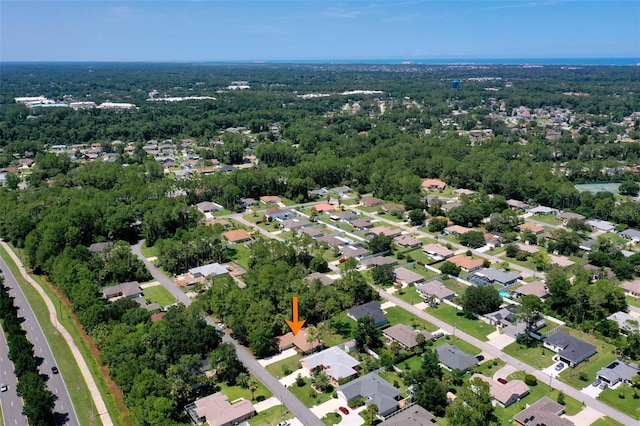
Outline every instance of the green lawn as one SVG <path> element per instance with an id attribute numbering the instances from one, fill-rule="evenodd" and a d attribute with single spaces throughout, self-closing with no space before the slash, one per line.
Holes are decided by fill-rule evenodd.
<path id="1" fill-rule="evenodd" d="M 470 287 L 454 279 L 446 279 L 444 280 L 440 280 L 443 284 L 446 287 L 457 294 L 458 296 L 462 296 L 466 292 L 466 288 Z"/>
<path id="2" fill-rule="evenodd" d="M 420 355 L 416 355 L 398 364 L 397 367 L 404 371 L 414 371 L 420 369 L 422 364 L 422 356 Z"/>
<path id="3" fill-rule="evenodd" d="M 305 386 L 300 387 L 295 383 L 288 387 L 288 390 L 292 392 L 305 406 L 310 408 L 314 406 L 325 402 L 331 399 L 331 395 L 324 393 L 318 393 L 311 387 L 309 378 L 304 378 Z"/>
<path id="4" fill-rule="evenodd" d="M 439 328 L 428 322 L 417 317 L 404 309 L 396 306 L 385 309 L 387 319 L 388 318 L 390 325 L 395 325 L 400 323 L 411 326 L 415 328 L 417 327 L 432 332 Z"/>
<path id="5" fill-rule="evenodd" d="M 283 405 L 279 405 L 267 409 L 259 413 L 255 416 L 247 421 L 251 426 L 261 426 L 266 424 L 273 425 L 277 424 L 282 421 L 292 418 L 293 416 L 289 410 Z"/>
<path id="6" fill-rule="evenodd" d="M 239 399 L 243 399 L 251 401 L 251 392 L 249 389 L 243 388 L 239 386 L 227 386 L 221 385 L 221 392 L 227 396 L 230 402 L 232 402 Z M 258 389 L 254 393 L 254 401 L 260 402 L 269 398 L 272 396 L 271 392 L 259 381 L 256 379 L 257 384 L 258 382 Z"/>
<path id="7" fill-rule="evenodd" d="M 562 330 L 589 343 L 596 345 L 597 349 L 597 353 L 587 360 L 581 363 L 577 367 L 567 369 L 560 374 L 560 379 L 573 387 L 577 389 L 581 389 L 595 379 L 596 374 L 599 370 L 618 358 L 613 352 L 616 348 L 612 345 L 599 340 L 587 334 L 566 327 Z M 587 374 L 587 381 L 581 381 L 578 377 L 581 371 Z"/>
<path id="8" fill-rule="evenodd" d="M 505 362 L 499 359 L 490 359 L 492 360 L 487 360 L 483 362 L 473 370 L 476 372 L 484 375 L 488 377 L 493 377 L 494 373 L 498 370 L 505 365 Z"/>
<path id="9" fill-rule="evenodd" d="M 536 368 L 541 369 L 551 366 L 554 362 L 551 357 L 556 354 L 545 348 L 543 348 L 541 344 L 538 346 L 530 348 L 516 342 L 510 344 L 503 349 L 503 352 Z"/>
<path id="10" fill-rule="evenodd" d="M 636 307 L 640 308 L 640 298 L 638 298 L 630 296 L 626 296 L 626 300 L 628 304 Z"/>
<path id="11" fill-rule="evenodd" d="M 628 243 L 630 241 L 615 233 L 605 233 L 598 236 L 598 239 L 602 238 L 602 239 L 610 241 L 616 243 L 624 245 Z"/>
<path id="12" fill-rule="evenodd" d="M 483 341 L 487 341 L 487 335 L 495 331 L 496 328 L 480 320 L 474 319 L 469 319 L 463 316 L 462 312 L 451 306 L 446 304 L 440 304 L 437 308 L 426 308 L 426 312 L 451 325 Z"/>
<path id="13" fill-rule="evenodd" d="M 544 223 L 550 225 L 558 226 L 562 225 L 562 221 L 557 219 L 555 216 L 551 215 L 535 215 L 529 218 L 533 221 Z"/>
<path id="14" fill-rule="evenodd" d="M 541 328 L 541 329 L 536 332 L 539 334 L 543 334 L 559 326 L 560 324 L 551 320 L 545 318 L 545 326 Z"/>
<path id="15" fill-rule="evenodd" d="M 337 413 L 327 413 L 321 420 L 325 425 L 330 426 L 338 424 L 342 421 L 342 417 Z"/>
<path id="16" fill-rule="evenodd" d="M 401 393 L 403 395 L 407 395 L 407 386 L 402 378 L 400 378 L 399 374 L 394 371 L 389 371 L 385 370 L 378 373 L 380 377 L 390 384 L 393 385 L 397 383 L 397 388 Z"/>
<path id="17" fill-rule="evenodd" d="M 143 294 L 148 303 L 157 303 L 161 306 L 166 306 L 172 304 L 176 302 L 176 298 L 167 290 L 161 285 L 156 285 L 154 286 L 148 287 L 143 290 Z"/>
<path id="18" fill-rule="evenodd" d="M 599 419 L 595 422 L 590 425 L 591 426 L 624 426 L 623 424 L 618 422 L 611 418 L 605 416 L 605 417 Z"/>
<path id="19" fill-rule="evenodd" d="M 159 251 L 157 247 L 155 246 L 151 247 L 147 247 L 146 242 L 141 246 L 141 251 L 143 255 L 147 258 L 151 257 L 155 257 L 159 256 Z"/>
<path id="20" fill-rule="evenodd" d="M 379 206 L 359 206 L 358 209 L 359 210 L 369 213 L 372 213 L 377 212 L 381 210 L 381 207 Z"/>
<path id="21" fill-rule="evenodd" d="M 437 261 L 427 255 L 423 252 L 421 248 L 417 248 L 412 250 L 405 253 L 404 252 L 405 257 L 409 257 L 414 260 L 423 264 L 425 264 L 429 265 L 434 263 L 437 262 Z"/>
<path id="22" fill-rule="evenodd" d="M 328 331 L 323 334 L 323 339 L 325 343 L 325 346 L 330 347 L 343 343 L 351 339 L 352 333 L 352 327 L 356 324 L 353 320 L 347 316 L 346 312 L 342 312 L 342 313 L 332 318 L 329 323 L 330 326 Z"/>
<path id="23" fill-rule="evenodd" d="M 301 368 L 300 360 L 303 356 L 299 354 L 293 356 L 276 362 L 267 366 L 266 369 L 270 373 L 275 377 L 279 379 L 285 376 L 283 373 L 285 368 L 286 368 L 291 372 L 295 371 Z"/>
<path id="24" fill-rule="evenodd" d="M 410 304 L 414 305 L 424 301 L 424 298 L 421 296 L 419 294 L 414 286 L 409 287 L 401 289 L 394 294 L 394 295 Z"/>
<path id="25" fill-rule="evenodd" d="M 636 419 L 640 419 L 640 399 L 634 399 L 634 393 L 640 394 L 638 391 L 633 389 L 627 385 L 622 385 L 615 389 L 606 389 L 599 394 L 599 399 L 613 407 Z M 619 397 L 623 395 L 623 399 Z"/>
<path id="26" fill-rule="evenodd" d="M 481 350 L 478 348 L 457 337 L 454 337 L 450 335 L 447 335 L 435 341 L 432 348 L 436 349 L 435 348 L 442 345 L 446 343 L 456 346 L 462 351 L 475 356 L 476 355 L 481 353 Z"/>
<path id="27" fill-rule="evenodd" d="M 62 375 L 81 425 L 101 425 L 102 423 L 98 417 L 92 417 L 93 403 L 86 383 L 66 341 L 60 337 L 56 328 L 51 322 L 45 302 L 36 290 L 23 279 L 17 266 L 9 256 L 4 248 L 0 246 L 0 254 L 22 289 L 47 339 Z M 67 330 L 78 347 L 98 387 L 111 418 L 116 425 L 129 424 L 128 410 L 122 401 L 120 405 L 112 398 L 96 361 L 91 354 L 82 337 L 67 308 L 57 301 L 57 297 L 41 277 L 32 275 L 31 277 L 41 286 L 55 305 L 58 316 L 58 320 Z"/>
<path id="28" fill-rule="evenodd" d="M 250 249 L 244 244 L 237 244 L 226 248 L 226 252 L 230 259 L 234 260 L 247 271 L 249 267 L 248 265 L 250 256 Z"/>

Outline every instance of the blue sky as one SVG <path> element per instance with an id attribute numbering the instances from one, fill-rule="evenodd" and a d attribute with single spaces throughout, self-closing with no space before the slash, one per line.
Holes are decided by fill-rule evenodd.
<path id="1" fill-rule="evenodd" d="M 60 1 L 0 0 L 0 61 L 214 61 L 261 60 L 509 58 L 640 57 L 640 1 L 601 0 L 597 1 L 529 1 L 513 0 L 491 1 L 476 0 L 464 1 L 322 1 L 308 0 L 282 1 L 212 0 L 190 1 Z"/>

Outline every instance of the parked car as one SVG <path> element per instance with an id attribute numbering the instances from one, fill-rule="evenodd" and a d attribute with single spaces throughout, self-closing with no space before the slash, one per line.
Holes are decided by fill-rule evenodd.
<path id="1" fill-rule="evenodd" d="M 480 362 L 484 361 L 485 357 L 482 355 L 478 355 L 474 358 L 476 358 L 478 362 Z"/>
<path id="2" fill-rule="evenodd" d="M 346 262 L 347 258 L 346 257 L 342 257 L 344 258 L 339 259 L 339 263 L 343 263 Z"/>
<path id="3" fill-rule="evenodd" d="M 562 370 L 565 366 L 565 364 L 561 362 L 556 365 L 555 370 L 558 371 Z"/>
<path id="4" fill-rule="evenodd" d="M 51 369 L 52 373 L 54 374 L 58 374 L 59 372 L 58 368 L 56 366 L 52 366 Z"/>
<path id="5" fill-rule="evenodd" d="M 506 384 L 507 382 L 507 380 L 503 378 L 498 378 L 497 381 L 502 384 Z"/>
<path id="6" fill-rule="evenodd" d="M 602 382 L 601 379 L 596 379 L 592 382 L 592 386 L 594 387 L 598 387 L 601 383 Z"/>
<path id="7" fill-rule="evenodd" d="M 344 415 L 348 415 L 349 414 L 349 410 L 346 407 L 342 406 L 340 408 L 339 406 L 339 411 L 343 413 Z"/>
<path id="8" fill-rule="evenodd" d="M 599 387 L 599 388 L 603 390 L 607 388 L 608 386 L 608 385 L 606 382 L 602 382 Z"/>
<path id="9" fill-rule="evenodd" d="M 6 384 L 2 383 L 0 385 L 0 392 L 6 392 L 8 390 L 8 386 Z"/>

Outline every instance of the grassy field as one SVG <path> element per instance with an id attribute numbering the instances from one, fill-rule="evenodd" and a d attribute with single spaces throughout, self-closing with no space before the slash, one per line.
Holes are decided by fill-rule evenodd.
<path id="1" fill-rule="evenodd" d="M 623 424 L 616 421 L 615 420 L 605 416 L 605 417 L 599 419 L 590 425 L 591 426 L 624 426 Z"/>
<path id="2" fill-rule="evenodd" d="M 505 362 L 499 359 L 493 359 L 485 361 L 474 369 L 475 372 L 482 374 L 488 377 L 493 377 L 494 373 L 498 370 L 505 365 Z"/>
<path id="3" fill-rule="evenodd" d="M 469 319 L 463 316 L 462 312 L 451 306 L 446 304 L 441 304 L 436 308 L 430 308 L 426 309 L 426 312 L 451 325 L 483 341 L 487 341 L 487 335 L 495 331 L 496 328 L 480 320 L 473 319 Z"/>
<path id="4" fill-rule="evenodd" d="M 327 413 L 321 420 L 325 425 L 330 426 L 338 424 L 342 421 L 342 417 L 338 414 L 336 413 Z"/>
<path id="5" fill-rule="evenodd" d="M 454 279 L 444 279 L 446 280 L 441 280 L 441 281 L 445 287 L 446 287 L 457 294 L 459 296 L 463 296 L 466 291 L 466 290 L 469 286 L 465 285 Z"/>
<path id="6" fill-rule="evenodd" d="M 529 348 L 517 342 L 514 342 L 503 348 L 503 352 L 536 368 L 541 369 L 551 366 L 554 362 L 551 357 L 556 354 L 549 350 L 540 346 Z"/>
<path id="7" fill-rule="evenodd" d="M 414 305 L 424 301 L 423 297 L 419 295 L 415 287 L 413 286 L 406 288 L 402 289 L 395 293 L 394 295 L 410 304 Z"/>
<path id="8" fill-rule="evenodd" d="M 148 287 L 143 290 L 143 294 L 148 303 L 157 303 L 161 306 L 166 306 L 172 304 L 176 302 L 176 298 L 167 290 L 161 285 L 154 286 Z"/>
<path id="9" fill-rule="evenodd" d="M 421 248 L 418 248 L 404 253 L 405 257 L 410 257 L 414 260 L 423 264 L 427 264 L 429 265 L 436 262 L 434 259 L 428 256 L 423 252 Z"/>
<path id="10" fill-rule="evenodd" d="M 267 366 L 266 369 L 270 373 L 275 377 L 279 379 L 285 376 L 283 372 L 285 368 L 292 372 L 297 370 L 301 368 L 300 361 L 303 355 L 297 354 L 296 355 L 276 362 Z"/>
<path id="11" fill-rule="evenodd" d="M 550 225 L 558 226 L 562 225 L 562 221 L 556 218 L 555 216 L 551 215 L 535 215 L 529 218 L 533 221 L 544 223 Z"/>
<path id="12" fill-rule="evenodd" d="M 462 351 L 475 356 L 476 355 L 481 353 L 480 349 L 459 338 L 448 335 L 435 341 L 433 347 L 434 349 L 441 345 L 447 343 L 458 347 Z"/>
<path id="13" fill-rule="evenodd" d="M 159 251 L 157 247 L 155 246 L 151 247 L 147 247 L 146 242 L 141 246 L 141 251 L 143 255 L 147 258 L 151 257 L 155 257 L 159 256 Z"/>
<path id="14" fill-rule="evenodd" d="M 244 244 L 237 244 L 226 249 L 228 255 L 230 259 L 234 260 L 241 266 L 246 269 L 250 268 L 248 266 L 250 255 L 250 249 Z"/>
<path id="15" fill-rule="evenodd" d="M 324 393 L 318 393 L 311 387 L 309 378 L 304 378 L 305 386 L 300 387 L 295 383 L 288 387 L 289 391 L 291 391 L 305 406 L 310 408 L 314 406 L 325 402 L 331 399 L 331 395 Z"/>
<path id="16" fill-rule="evenodd" d="M 628 304 L 636 307 L 640 308 L 640 298 L 633 297 L 629 296 L 626 296 L 626 300 Z"/>
<path id="17" fill-rule="evenodd" d="M 395 325 L 400 323 L 414 327 L 418 327 L 426 330 L 432 332 L 439 328 L 430 323 L 415 316 L 409 312 L 399 307 L 395 306 L 386 309 L 385 311 L 391 325 Z"/>
<path id="18" fill-rule="evenodd" d="M 640 399 L 636 399 L 633 397 L 634 393 L 640 393 L 627 385 L 622 385 L 616 389 L 607 389 L 603 390 L 598 399 L 630 416 L 636 420 L 640 420 Z"/>
<path id="19" fill-rule="evenodd" d="M 253 426 L 261 426 L 266 424 L 273 425 L 277 424 L 282 421 L 292 418 L 293 416 L 289 410 L 283 405 L 277 405 L 266 410 L 262 411 L 252 418 L 248 420 L 248 423 Z"/>
<path id="20" fill-rule="evenodd" d="M 251 392 L 249 389 L 243 388 L 239 386 L 221 386 L 221 392 L 226 395 L 231 402 L 240 399 L 251 400 Z M 254 401 L 260 402 L 269 398 L 273 395 L 271 393 L 261 382 L 254 378 L 258 384 L 258 389 L 254 393 Z"/>
<path id="21" fill-rule="evenodd" d="M 62 375 L 81 425 L 101 425 L 102 423 L 98 417 L 91 415 L 94 411 L 91 397 L 86 383 L 66 341 L 60 337 L 56 328 L 51 322 L 45 302 L 36 290 L 23 279 L 17 266 L 9 256 L 4 248 L 0 246 L 0 253 L 20 285 L 46 337 Z M 118 405 L 112 398 L 102 377 L 100 369 L 81 336 L 68 308 L 60 303 L 57 303 L 58 298 L 45 282 L 38 276 L 32 276 L 40 285 L 56 305 L 58 320 L 67 330 L 78 347 L 94 378 L 112 419 L 116 425 L 129 424 L 128 411 L 124 404 Z"/>
<path id="22" fill-rule="evenodd" d="M 420 368 L 422 364 L 422 356 L 420 355 L 416 355 L 398 364 L 397 367 L 403 370 L 404 371 L 408 370 L 409 371 L 414 371 L 420 369 Z"/>

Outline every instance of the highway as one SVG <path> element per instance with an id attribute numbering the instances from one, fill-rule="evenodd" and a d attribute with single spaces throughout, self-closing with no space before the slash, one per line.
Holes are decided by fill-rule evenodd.
<path id="1" fill-rule="evenodd" d="M 0 404 L 2 410 L 4 425 L 9 426 L 27 426 L 27 418 L 22 414 L 23 406 L 23 400 L 16 394 L 17 379 L 14 373 L 14 367 L 12 362 L 8 358 L 8 348 L 6 338 L 1 327 L 0 327 L 0 364 L 1 368 L 0 375 L 0 383 L 6 384 L 9 389 L 5 392 L 0 392 Z"/>
<path id="2" fill-rule="evenodd" d="M 9 294 L 14 298 L 14 302 L 18 309 L 19 315 L 24 318 L 23 327 L 26 331 L 27 337 L 34 347 L 34 352 L 36 357 L 41 359 L 40 372 L 48 377 L 47 383 L 47 387 L 56 397 L 54 409 L 56 424 L 60 425 L 79 426 L 80 424 L 62 376 L 62 371 L 58 374 L 53 374 L 51 368 L 57 364 L 49 345 L 39 324 L 22 290 L 19 286 L 15 278 L 2 258 L 0 258 L 0 267 L 4 273 L 5 285 L 9 287 Z M 10 421 L 4 424 L 8 426 L 14 423 Z M 3 361 L 3 368 L 6 365 Z"/>
<path id="3" fill-rule="evenodd" d="M 303 404 L 285 387 L 263 367 L 256 360 L 249 351 L 226 333 L 223 338 L 223 342 L 232 344 L 235 346 L 238 358 L 245 366 L 253 376 L 264 384 L 272 393 L 272 394 L 284 404 L 294 416 L 306 426 L 324 426 L 323 422 L 316 416 Z M 191 304 L 192 300 L 177 287 L 172 280 L 165 275 L 151 262 L 145 258 L 141 251 L 144 240 L 142 240 L 132 246 L 132 250 L 135 255 L 143 261 L 153 277 L 173 295 L 176 297 L 177 301 L 187 306 Z M 211 326 L 215 326 L 214 322 L 211 318 L 207 317 L 207 321 Z"/>

